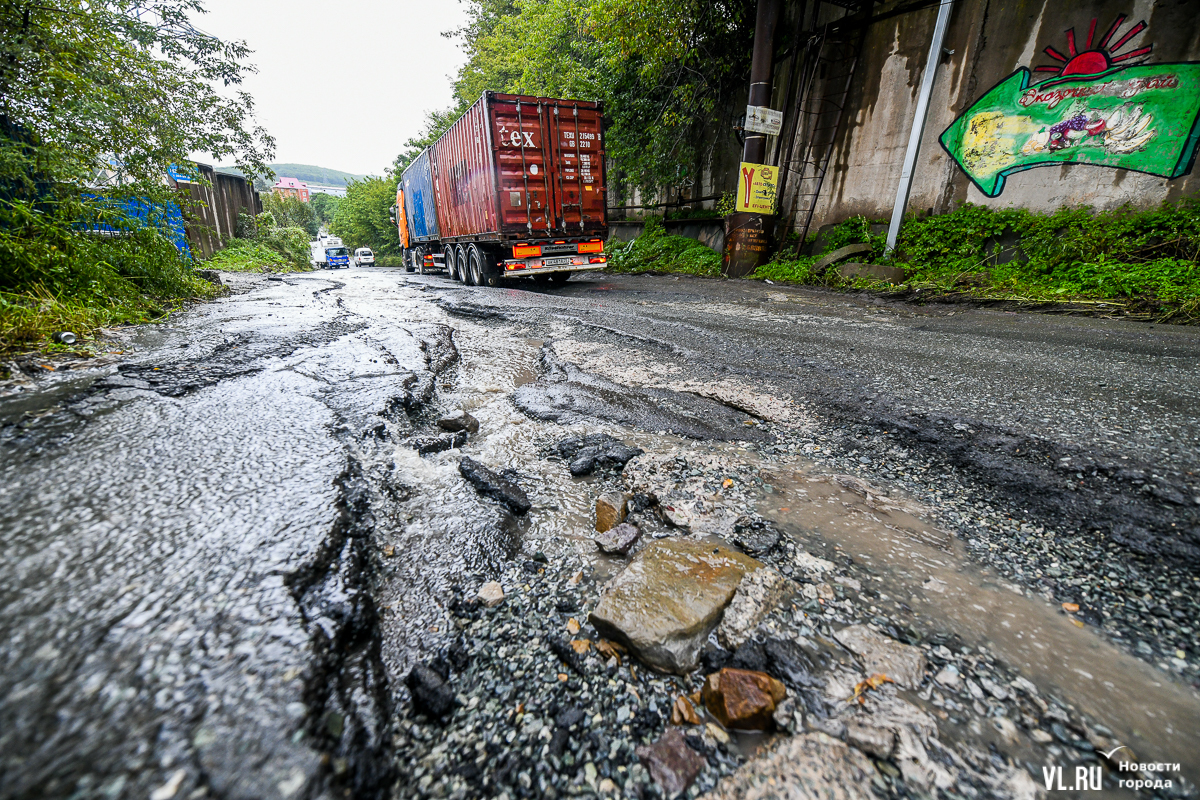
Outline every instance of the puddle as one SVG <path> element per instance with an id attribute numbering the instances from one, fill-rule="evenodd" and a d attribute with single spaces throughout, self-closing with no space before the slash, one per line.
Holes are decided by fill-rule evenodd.
<path id="1" fill-rule="evenodd" d="M 1184 776 L 1196 781 L 1195 753 L 1200 753 L 1200 694 L 1173 681 L 1163 673 L 1118 649 L 1089 629 L 1078 629 L 1059 608 L 970 563 L 960 540 L 918 518 L 919 510 L 887 497 L 864 496 L 828 478 L 814 478 L 794 469 L 779 471 L 772 481 L 774 492 L 759 503 L 759 513 L 781 524 L 818 555 L 831 556 L 835 545 L 869 570 L 874 579 L 869 587 L 881 593 L 880 602 L 907 603 L 926 632 L 957 633 L 969 647 L 983 647 L 1037 685 L 1042 693 L 1056 696 L 1112 730 L 1117 741 L 1132 748 L 1141 760 L 1180 762 Z M 863 595 L 858 602 L 875 602 Z"/>

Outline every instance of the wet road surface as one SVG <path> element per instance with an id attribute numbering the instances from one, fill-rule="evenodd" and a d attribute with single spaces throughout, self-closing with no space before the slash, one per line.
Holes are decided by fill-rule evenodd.
<path id="1" fill-rule="evenodd" d="M 385 796 L 402 769 L 389 761 L 389 721 L 410 664 L 446 645 L 446 591 L 466 575 L 484 574 L 520 554 L 590 552 L 592 486 L 544 459 L 547 446 L 571 433 L 609 432 L 652 453 L 676 447 L 710 448 L 728 460 L 768 458 L 784 476 L 758 498 L 759 512 L 870 559 L 890 561 L 889 594 L 927 596 L 929 622 L 988 643 L 1031 679 L 1105 710 L 1105 687 L 1153 686 L 1139 708 L 1111 709 L 1109 727 L 1179 760 L 1200 746 L 1194 646 L 1200 555 L 1198 448 L 1200 332 L 1181 328 L 939 307 L 917 308 L 741 282 L 591 275 L 550 290 L 466 289 L 442 278 L 380 268 L 254 282 L 247 291 L 133 333 L 120 363 L 42 376 L 35 385 L 5 386 L 0 417 L 0 797 L 201 797 Z M 851 469 L 924 505 L 919 522 L 839 535 L 830 518 L 792 511 L 808 495 L 804 475 Z M 421 458 L 405 440 L 431 433 L 439 412 L 465 407 L 482 427 L 462 452 L 495 468 L 517 469 L 535 507 L 519 520 L 481 499 L 458 476 L 456 450 Z M 946 600 L 958 596 L 985 616 L 1001 607 L 977 596 L 987 582 L 997 582 L 1043 637 L 1063 639 L 1064 657 L 1037 659 Z M 1084 630 L 1051 613 L 1061 599 L 1079 599 L 1098 616 Z M 955 540 L 921 552 L 920 525 L 937 525 Z M 1115 663 L 1080 679 L 1080 662 L 1098 657 Z M 919 591 L 935 576 L 950 592 Z M 1034 554 L 1009 559 L 1006 545 Z"/>

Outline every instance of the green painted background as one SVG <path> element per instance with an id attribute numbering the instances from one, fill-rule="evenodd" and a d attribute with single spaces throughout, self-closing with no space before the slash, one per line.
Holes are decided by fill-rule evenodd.
<path id="1" fill-rule="evenodd" d="M 1137 171 L 1169 178 L 1179 177 L 1189 170 L 1200 139 L 1200 63 L 1151 64 L 1121 68 L 1096 76 L 1049 79 L 1030 88 L 1030 70 L 1022 68 L 991 89 L 944 131 L 939 141 L 985 195 L 993 198 L 1003 191 L 1006 176 L 1022 170 L 1064 163 L 1083 163 Z M 1151 121 L 1142 133 L 1154 130 L 1153 136 L 1131 152 L 1119 153 L 1105 149 L 1105 134 L 1084 137 L 1064 149 L 1029 152 L 1031 139 L 1046 136 L 1051 126 L 1082 113 L 1090 118 L 1109 118 L 1120 109 L 1123 115 L 1150 115 Z M 1131 97 L 1096 94 L 1084 97 L 1065 97 L 1053 108 L 1043 101 L 1021 106 L 1020 99 L 1028 92 L 1042 94 L 1058 90 L 1111 91 L 1127 82 L 1148 80 L 1161 76 L 1173 76 L 1178 80 L 1175 88 L 1143 88 Z M 1121 139 L 1115 136 L 1108 141 L 1112 146 Z"/>

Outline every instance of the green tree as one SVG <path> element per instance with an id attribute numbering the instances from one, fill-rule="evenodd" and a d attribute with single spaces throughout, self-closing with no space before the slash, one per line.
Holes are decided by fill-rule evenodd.
<path id="1" fill-rule="evenodd" d="M 455 106 L 428 116 L 425 133 L 409 141 L 394 165 L 399 171 L 486 90 L 597 100 L 605 103 L 607 151 L 624 174 L 647 191 L 688 178 L 696 179 L 712 137 L 704 132 L 727 126 L 732 121 L 721 117 L 742 100 L 752 44 L 753 6 L 740 0 L 469 0 L 467 25 L 446 35 L 459 38 L 468 57 L 455 82 Z"/>
<path id="2" fill-rule="evenodd" d="M 167 188 L 162 179 L 171 165 L 185 165 L 190 152 L 210 153 L 215 159 L 234 159 L 248 175 L 270 173 L 265 164 L 273 154 L 273 140 L 254 123 L 252 98 L 237 89 L 247 71 L 248 50 L 243 42 L 226 42 L 198 31 L 190 21 L 203 10 L 199 0 L 0 0 L 0 294 L 0 312 L 7 320 L 38 297 L 123 309 L 104 318 L 106 323 L 158 313 L 161 302 L 207 291 L 190 273 L 190 264 L 175 248 L 162 221 L 186 198 Z M 102 224 L 122 235 L 92 237 L 86 231 Z M 22 334 L 7 333 L 9 340 L 34 337 L 28 325 Z"/>
<path id="3" fill-rule="evenodd" d="M 369 177 L 361 181 L 352 181 L 347 188 L 347 194 L 338 204 L 331 228 L 332 232 L 343 240 L 350 248 L 369 247 L 379 255 L 400 255 L 399 235 L 396 226 L 390 222 L 388 210 L 395 202 L 398 177 L 390 176 L 385 178 Z"/>
<path id="4" fill-rule="evenodd" d="M 309 203 L 319 223 L 328 227 L 332 222 L 341 199 L 333 195 L 321 193 L 314 193 L 311 197 Z"/>
<path id="5" fill-rule="evenodd" d="M 270 212 L 280 227 L 291 227 L 303 229 L 311 238 L 315 238 L 319 231 L 320 224 L 314 209 L 311 205 L 292 195 L 283 195 L 272 191 L 261 193 L 264 212 Z"/>

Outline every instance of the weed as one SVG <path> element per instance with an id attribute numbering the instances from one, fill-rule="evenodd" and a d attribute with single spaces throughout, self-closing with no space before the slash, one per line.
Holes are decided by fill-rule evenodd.
<path id="1" fill-rule="evenodd" d="M 721 256 L 705 245 L 691 238 L 666 234 L 661 218 L 651 217 L 646 219 L 643 233 L 631 242 L 609 241 L 606 247 L 609 269 L 615 272 L 640 273 L 653 271 L 672 272 L 712 277 L 720 274 Z"/>

